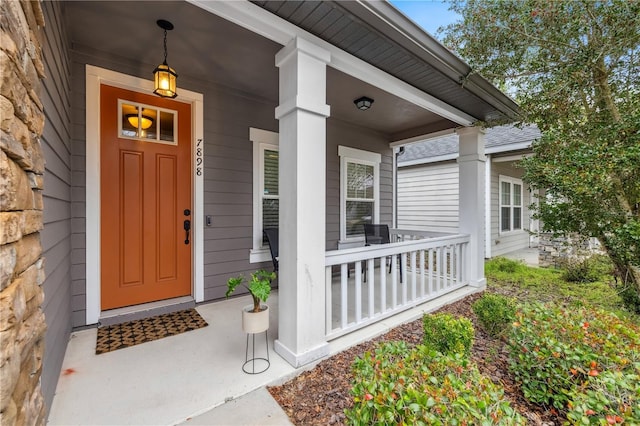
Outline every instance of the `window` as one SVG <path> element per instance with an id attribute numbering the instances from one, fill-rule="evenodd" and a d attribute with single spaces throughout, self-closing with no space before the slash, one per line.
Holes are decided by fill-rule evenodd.
<path id="1" fill-rule="evenodd" d="M 500 200 L 500 232 L 506 232 L 522 230 L 523 194 L 522 190 L 523 186 L 522 181 L 519 179 L 503 176 L 499 176 Z"/>
<path id="2" fill-rule="evenodd" d="M 341 190 L 340 239 L 342 243 L 364 241 L 364 231 L 363 224 L 368 223 L 379 223 L 379 167 L 381 160 L 381 154 L 340 146 L 339 147 L 341 178 Z"/>
<path id="3" fill-rule="evenodd" d="M 271 227 L 279 227 L 279 191 L 278 187 L 279 171 L 279 160 L 278 133 L 258 129 L 250 128 L 250 139 L 253 144 L 253 247 L 250 253 L 250 262 L 254 263 L 271 260 L 268 244 L 263 237 L 263 229 Z"/>
<path id="4" fill-rule="evenodd" d="M 134 139 L 144 141 L 175 145 L 177 142 L 175 138 L 177 134 L 177 111 L 168 110 L 120 99 L 118 100 L 119 110 L 119 134 L 121 138 Z"/>
<path id="5" fill-rule="evenodd" d="M 261 192 L 262 200 L 262 228 L 277 228 L 279 225 L 279 212 L 278 171 L 279 157 L 279 153 L 277 149 L 270 148 L 263 146 L 260 153 L 262 178 Z"/>

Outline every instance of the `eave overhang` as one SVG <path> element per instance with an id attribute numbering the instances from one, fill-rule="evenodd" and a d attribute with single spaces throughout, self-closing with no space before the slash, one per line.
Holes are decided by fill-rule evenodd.
<path id="1" fill-rule="evenodd" d="M 290 1 L 284 2 L 252 0 L 253 3 L 331 44 L 474 118 L 475 121 L 490 122 L 505 122 L 517 120 L 520 110 L 516 103 L 480 75 L 473 73 L 470 67 L 421 28 L 386 1 L 367 1 L 363 0 L 345 1 Z"/>

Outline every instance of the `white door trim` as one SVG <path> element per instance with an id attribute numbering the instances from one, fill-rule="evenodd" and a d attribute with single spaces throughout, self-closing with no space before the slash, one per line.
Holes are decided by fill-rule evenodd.
<path id="1" fill-rule="evenodd" d="M 100 287 L 100 142 L 100 84 L 106 84 L 134 91 L 151 93 L 153 89 L 153 81 L 139 78 L 86 64 L 86 325 L 98 323 L 101 314 Z M 203 143 L 203 94 L 181 89 L 179 89 L 179 101 L 192 104 L 192 184 L 193 210 L 192 214 L 193 244 L 192 266 L 193 276 L 192 294 L 196 302 L 204 301 L 204 250 L 203 233 L 204 229 L 203 212 L 203 173 L 196 175 L 196 144 L 199 139 Z M 201 159 L 203 152 L 199 152 Z"/>

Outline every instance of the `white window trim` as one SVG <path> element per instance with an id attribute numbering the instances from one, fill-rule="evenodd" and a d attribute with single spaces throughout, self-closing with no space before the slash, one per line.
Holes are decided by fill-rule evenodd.
<path id="1" fill-rule="evenodd" d="M 503 175 L 499 175 L 498 196 L 498 210 L 499 218 L 498 225 L 499 235 L 506 235 L 524 232 L 524 224 L 523 220 L 524 210 L 524 188 L 523 181 L 520 179 Z M 502 183 L 507 181 L 511 186 L 511 198 L 509 207 L 510 209 L 510 230 L 502 230 Z M 520 219 L 521 229 L 513 229 L 513 207 L 520 207 Z M 513 199 L 514 194 L 513 187 L 514 184 L 520 185 L 521 189 L 521 204 L 518 206 L 514 206 Z"/>
<path id="2" fill-rule="evenodd" d="M 275 132 L 254 128 L 249 128 L 249 139 L 253 144 L 253 243 L 250 252 L 250 263 L 266 262 L 271 260 L 271 255 L 268 247 L 264 247 L 262 243 L 263 239 L 262 220 L 262 191 L 264 187 L 264 157 L 263 153 L 265 149 L 279 151 L 279 134 Z"/>
<path id="3" fill-rule="evenodd" d="M 347 238 L 346 233 L 346 208 L 347 178 L 346 174 L 347 168 L 347 162 L 369 165 L 374 167 L 374 214 L 373 223 L 379 223 L 380 217 L 380 172 L 381 154 L 343 146 L 338 146 L 338 154 L 340 158 L 340 239 L 338 242 L 339 249 L 361 245 L 365 241 L 364 237 L 353 237 Z"/>

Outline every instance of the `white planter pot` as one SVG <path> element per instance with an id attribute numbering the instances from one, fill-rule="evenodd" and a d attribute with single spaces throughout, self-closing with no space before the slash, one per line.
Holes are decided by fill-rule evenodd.
<path id="1" fill-rule="evenodd" d="M 266 305 L 261 305 L 262 311 L 256 313 L 251 311 L 253 310 L 253 305 L 248 305 L 243 308 L 242 313 L 242 328 L 245 333 L 258 333 L 266 331 L 269 327 L 269 307 Z"/>

